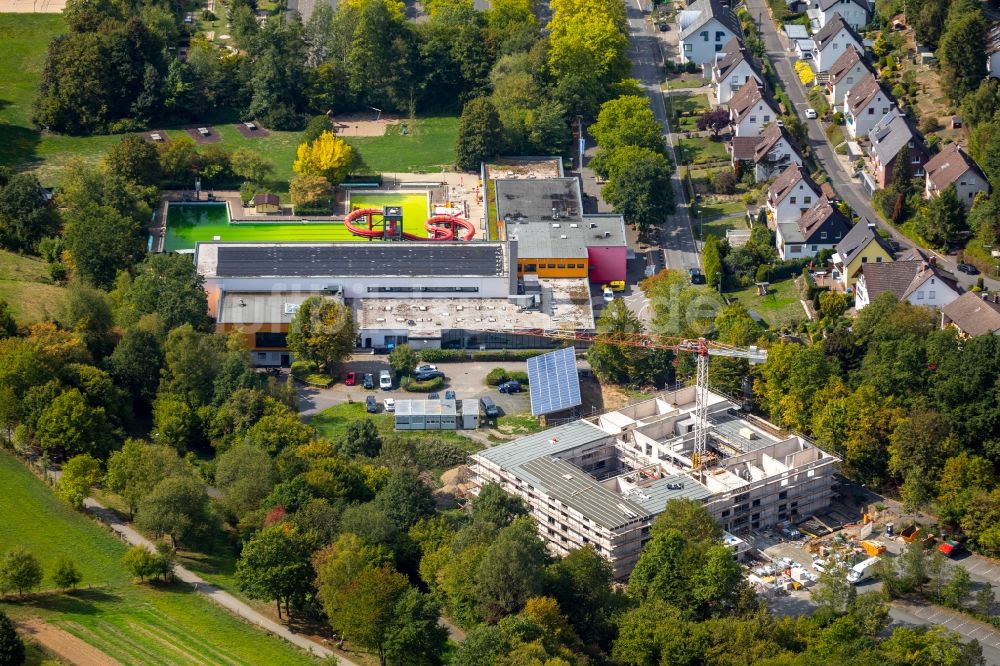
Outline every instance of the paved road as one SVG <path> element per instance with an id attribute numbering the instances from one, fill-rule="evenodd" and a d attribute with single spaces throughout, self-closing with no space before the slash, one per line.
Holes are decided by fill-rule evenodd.
<path id="1" fill-rule="evenodd" d="M 832 185 L 838 194 L 856 213 L 874 221 L 904 248 L 911 248 L 914 244 L 893 225 L 883 220 L 875 211 L 871 204 L 870 198 L 859 180 L 845 170 L 843 164 L 837 157 L 827 139 L 820 119 L 803 119 L 809 132 L 807 141 L 819 163 L 830 177 Z M 793 67 L 795 60 L 785 49 L 772 20 L 765 0 L 745 0 L 750 15 L 756 19 L 770 59 L 800 118 L 804 118 L 803 110 L 810 106 L 806 98 L 804 89 Z M 930 250 L 923 251 L 937 257 L 939 265 L 954 274 L 959 282 L 968 289 L 976 283 L 976 277 L 956 272 L 956 260 Z M 987 286 L 995 290 L 1000 284 L 994 280 L 985 279 Z"/>
<path id="2" fill-rule="evenodd" d="M 632 60 L 632 76 L 638 80 L 651 97 L 653 112 L 665 129 L 668 152 L 676 166 L 678 162 L 674 146 L 670 136 L 666 110 L 661 89 L 663 57 L 661 41 L 638 4 L 638 0 L 626 0 L 630 49 L 630 56 Z M 693 234 L 689 206 L 676 168 L 671 179 L 677 205 L 677 213 L 669 217 L 662 229 L 660 242 L 665 255 L 666 267 L 681 270 L 700 266 L 700 253 Z"/>
<path id="3" fill-rule="evenodd" d="M 206 596 L 214 602 L 270 633 L 284 639 L 314 655 L 324 658 L 335 657 L 344 666 L 359 666 L 326 647 L 309 639 L 294 633 L 286 627 L 271 620 L 234 596 L 211 584 L 184 567 L 175 564 L 174 574 L 178 579 L 195 587 L 196 591 Z M 84 503 L 85 508 L 105 523 L 127 543 L 144 547 L 155 552 L 155 545 L 138 532 L 116 514 L 91 498 L 85 498 Z"/>
<path id="4" fill-rule="evenodd" d="M 996 629 L 973 618 L 953 610 L 930 604 L 922 604 L 898 600 L 891 603 L 890 616 L 895 625 L 903 624 L 914 625 L 936 625 L 943 626 L 970 640 L 974 639 L 980 642 L 986 665 L 1000 666 L 1000 633 Z"/>

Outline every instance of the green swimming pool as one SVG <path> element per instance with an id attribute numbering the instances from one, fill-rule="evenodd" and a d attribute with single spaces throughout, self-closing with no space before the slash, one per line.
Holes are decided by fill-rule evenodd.
<path id="1" fill-rule="evenodd" d="M 289 222 L 231 223 L 226 203 L 171 203 L 167 207 L 167 224 L 162 251 L 173 252 L 194 249 L 197 243 L 217 240 L 225 242 L 284 242 L 307 241 L 328 242 L 362 240 L 352 234 L 339 222 Z M 351 195 L 352 207 L 402 206 L 404 213 L 404 230 L 416 234 L 422 233 L 429 208 L 427 192 L 418 192 L 401 194 L 366 192 Z"/>

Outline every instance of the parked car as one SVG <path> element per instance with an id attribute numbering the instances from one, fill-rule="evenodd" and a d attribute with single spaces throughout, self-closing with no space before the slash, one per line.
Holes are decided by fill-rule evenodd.
<path id="1" fill-rule="evenodd" d="M 447 400 L 454 400 L 456 399 L 456 395 L 455 391 L 451 390 L 446 390 L 444 394 L 444 398 Z"/>
<path id="2" fill-rule="evenodd" d="M 363 377 L 363 388 L 371 390 L 375 389 L 375 384 L 374 377 L 372 373 L 365 373 Z"/>
<path id="3" fill-rule="evenodd" d="M 414 369 L 414 373 L 428 372 L 432 371 L 436 371 L 438 370 L 437 366 L 429 364 L 420 364 Z"/>
<path id="4" fill-rule="evenodd" d="M 438 377 L 443 378 L 445 377 L 444 373 L 438 370 L 427 370 L 429 371 L 417 372 L 414 375 L 414 379 L 419 382 L 423 382 Z"/>
<path id="5" fill-rule="evenodd" d="M 432 392 L 427 394 L 426 399 L 431 400 L 439 400 L 440 398 L 440 394 L 436 392 Z"/>
<path id="6" fill-rule="evenodd" d="M 389 371 L 384 370 L 380 372 L 379 381 L 379 385 L 382 390 L 389 390 L 393 388 L 393 382 L 392 377 Z"/>
<path id="7" fill-rule="evenodd" d="M 689 271 L 690 277 L 690 281 L 692 285 L 706 284 L 706 279 L 700 268 L 690 268 Z"/>
<path id="8" fill-rule="evenodd" d="M 351 371 L 347 373 L 344 383 L 347 386 L 352 386 L 356 385 L 357 375 L 355 371 Z"/>
<path id="9" fill-rule="evenodd" d="M 959 263 L 957 266 L 957 270 L 963 273 L 970 275 L 977 275 L 980 271 L 974 266 L 970 264 L 966 263 Z"/>
<path id="10" fill-rule="evenodd" d="M 626 287 L 625 281 L 621 280 L 617 280 L 611 281 L 606 285 L 614 292 L 623 292 Z"/>
<path id="11" fill-rule="evenodd" d="M 394 412 L 395 408 L 395 403 L 393 398 L 385 398 L 383 401 L 384 408 L 386 412 Z"/>
<path id="12" fill-rule="evenodd" d="M 495 418 L 499 416 L 499 410 L 493 400 L 488 396 L 484 396 L 480 398 L 480 404 L 485 415 L 489 418 Z"/>
<path id="13" fill-rule="evenodd" d="M 669 29 L 669 23 L 665 21 L 660 21 L 662 22 L 658 23 L 658 27 L 659 31 L 663 32 L 667 32 Z"/>
<path id="14" fill-rule="evenodd" d="M 378 413 L 378 403 L 374 395 L 368 395 L 366 399 L 366 412 L 371 413 Z"/>
<path id="15" fill-rule="evenodd" d="M 807 119 L 815 119 L 819 116 L 818 115 L 816 110 L 812 108 L 807 108 L 805 112 Z"/>
<path id="16" fill-rule="evenodd" d="M 497 386 L 500 393 L 510 394 L 517 393 L 521 392 L 521 385 L 519 381 L 514 380 L 510 380 Z"/>
<path id="17" fill-rule="evenodd" d="M 614 299 L 615 297 L 614 293 L 609 286 L 605 285 L 603 289 L 603 298 L 606 304 L 610 304 Z"/>

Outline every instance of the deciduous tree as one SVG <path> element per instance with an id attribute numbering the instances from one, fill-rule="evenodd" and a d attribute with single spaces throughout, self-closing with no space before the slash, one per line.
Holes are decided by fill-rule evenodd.
<path id="1" fill-rule="evenodd" d="M 59 495 L 77 509 L 82 508 L 84 500 L 89 494 L 91 488 L 102 479 L 101 462 L 89 454 L 82 454 L 70 458 L 62 467 L 62 472 L 59 483 Z"/>
<path id="2" fill-rule="evenodd" d="M 484 96 L 469 101 L 464 105 L 458 128 L 456 143 L 456 163 L 461 170 L 473 170 L 478 168 L 480 163 L 499 154 L 502 140 L 502 130 L 500 117 L 492 101 Z"/>
<path id="3" fill-rule="evenodd" d="M 15 546 L 6 552 L 0 562 L 0 591 L 14 590 L 20 595 L 30 591 L 39 586 L 43 578 L 42 568 L 36 557 L 26 549 L 20 546 Z"/>
<path id="4" fill-rule="evenodd" d="M 25 172 L 13 175 L 0 189 L 0 246 L 10 250 L 26 252 L 34 252 L 39 240 L 46 236 L 54 235 L 59 227 L 59 219 L 55 210 L 49 203 L 49 197 L 34 174 Z"/>
<path id="5" fill-rule="evenodd" d="M 257 152 L 247 148 L 240 148 L 233 152 L 231 159 L 231 169 L 234 174 L 255 185 L 262 185 L 273 170 L 273 164 Z"/>
<path id="6" fill-rule="evenodd" d="M 305 541 L 290 525 L 275 525 L 261 530 L 245 544 L 236 565 L 236 581 L 241 590 L 254 599 L 275 600 L 279 618 L 281 618 L 281 605 L 284 601 L 286 617 L 290 611 L 290 603 L 302 601 L 310 590 L 315 574 L 309 559 L 309 550 Z"/>
<path id="7" fill-rule="evenodd" d="M 82 574 L 71 559 L 65 556 L 60 556 L 54 563 L 51 576 L 54 584 L 59 588 L 64 589 L 75 589 L 83 579 Z M 3 659 L 0 659 L 1 664 Z"/>
<path id="8" fill-rule="evenodd" d="M 15 666 L 19 666 L 25 662 L 25 647 L 23 642 L 17 633 L 14 624 L 4 612 L 0 609 L 0 664 Z"/>
<path id="9" fill-rule="evenodd" d="M 351 146 L 328 130 L 312 143 L 299 145 L 292 170 L 301 175 L 323 176 L 332 186 L 342 182 L 347 175 L 352 163 L 353 155 Z"/>
<path id="10" fill-rule="evenodd" d="M 159 482 L 148 495 L 140 501 L 136 521 L 138 527 L 158 535 L 169 535 L 174 545 L 181 542 L 204 526 L 209 519 L 207 498 L 203 484 L 188 473 L 168 477 Z"/>
<path id="11" fill-rule="evenodd" d="M 113 442 L 112 434 L 104 409 L 100 407 L 91 407 L 78 389 L 72 388 L 58 395 L 42 412 L 37 422 L 36 437 L 40 447 L 51 454 L 70 456 L 87 453 L 103 458 L 111 447 Z"/>
<path id="12" fill-rule="evenodd" d="M 349 309 L 346 305 L 333 299 L 314 295 L 304 301 L 290 324 L 287 340 L 289 348 L 298 356 L 313 360 L 321 364 L 329 372 L 354 350 L 357 333 L 356 327 Z"/>

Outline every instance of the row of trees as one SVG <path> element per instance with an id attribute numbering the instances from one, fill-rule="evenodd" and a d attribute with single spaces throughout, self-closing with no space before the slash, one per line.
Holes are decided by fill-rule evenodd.
<path id="1" fill-rule="evenodd" d="M 0 593 L 16 592 L 20 597 L 39 587 L 44 580 L 45 574 L 39 561 L 32 553 L 22 547 L 14 547 L 6 552 L 0 559 Z M 49 576 L 56 588 L 66 590 L 75 589 L 83 579 L 82 574 L 71 559 L 61 555 L 53 563 Z"/>

